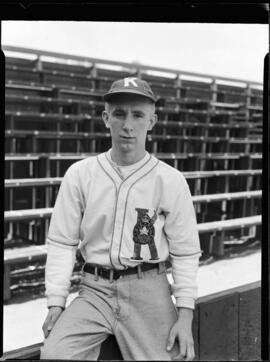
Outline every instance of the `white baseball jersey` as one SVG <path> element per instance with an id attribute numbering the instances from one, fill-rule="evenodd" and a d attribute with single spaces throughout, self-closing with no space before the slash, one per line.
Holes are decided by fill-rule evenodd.
<path id="1" fill-rule="evenodd" d="M 140 162 L 140 167 L 123 179 L 112 164 L 108 151 L 97 156 L 84 159 L 71 165 L 64 176 L 53 211 L 47 238 L 48 252 L 46 271 L 46 293 L 48 300 L 48 305 L 60 305 L 64 307 L 70 285 L 70 279 L 74 265 L 76 249 L 78 246 L 86 262 L 120 270 L 129 267 L 133 267 L 143 262 L 155 263 L 171 259 L 174 283 L 172 287 L 177 306 L 192 308 L 197 297 L 197 285 L 196 280 L 199 257 L 201 253 L 194 209 L 188 185 L 181 172 L 154 157 L 148 153 Z"/>

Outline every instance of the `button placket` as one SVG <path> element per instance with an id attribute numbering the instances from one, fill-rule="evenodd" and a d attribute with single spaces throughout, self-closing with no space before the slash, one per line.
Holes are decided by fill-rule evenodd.
<path id="1" fill-rule="evenodd" d="M 114 233 L 112 243 L 112 247 L 111 254 L 114 266 L 115 265 L 119 265 L 119 260 L 118 258 L 121 239 L 122 229 L 124 227 L 123 222 L 124 222 L 125 206 L 127 194 L 127 189 L 126 185 L 122 184 L 119 186 L 118 193 L 117 204 L 115 217 L 114 226 Z"/>

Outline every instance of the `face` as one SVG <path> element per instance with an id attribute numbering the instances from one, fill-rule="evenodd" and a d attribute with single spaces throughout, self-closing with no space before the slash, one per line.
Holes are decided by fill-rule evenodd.
<path id="1" fill-rule="evenodd" d="M 138 155 L 145 151 L 145 146 L 147 131 L 152 129 L 157 120 L 154 103 L 144 97 L 136 96 L 128 94 L 130 95 L 122 95 L 117 97 L 115 96 L 112 102 L 105 104 L 105 111 L 103 111 L 102 117 L 106 127 L 110 129 L 112 140 L 112 148 L 117 152 L 123 153 L 132 152 Z"/>

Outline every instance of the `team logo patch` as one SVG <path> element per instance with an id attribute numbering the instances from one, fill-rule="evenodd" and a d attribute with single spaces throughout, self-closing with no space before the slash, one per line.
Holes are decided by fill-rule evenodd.
<path id="1" fill-rule="evenodd" d="M 134 249 L 134 253 L 131 259 L 136 260 L 144 260 L 141 256 L 141 247 L 144 245 L 148 245 L 151 256 L 150 260 L 157 260 L 159 259 L 155 242 L 155 229 L 154 224 L 157 218 L 157 214 L 156 209 L 151 217 L 149 214 L 149 209 L 135 208 L 137 215 L 137 222 L 134 227 L 133 232 Z"/>

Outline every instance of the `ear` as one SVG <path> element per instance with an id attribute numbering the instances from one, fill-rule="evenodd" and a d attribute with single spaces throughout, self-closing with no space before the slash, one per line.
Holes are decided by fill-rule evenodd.
<path id="1" fill-rule="evenodd" d="M 102 118 L 104 122 L 106 128 L 110 128 L 109 121 L 109 115 L 107 111 L 105 109 L 102 113 Z"/>
<path id="2" fill-rule="evenodd" d="M 150 121 L 148 128 L 148 130 L 152 130 L 156 123 L 158 119 L 157 114 L 154 113 L 151 118 Z"/>

